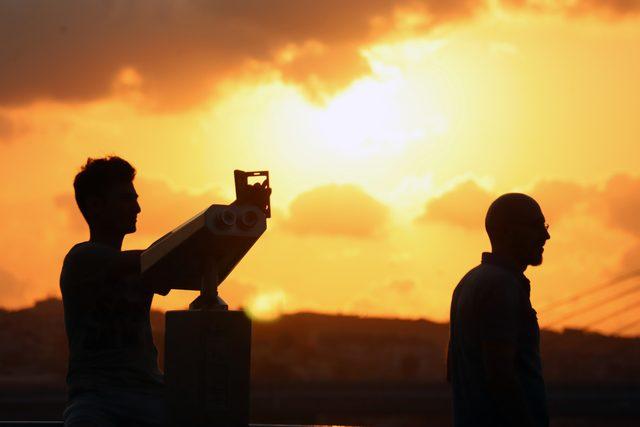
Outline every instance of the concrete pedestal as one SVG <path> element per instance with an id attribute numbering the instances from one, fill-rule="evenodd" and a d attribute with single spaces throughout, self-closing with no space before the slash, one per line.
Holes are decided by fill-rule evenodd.
<path id="1" fill-rule="evenodd" d="M 165 375 L 168 413 L 171 426 L 190 427 L 218 426 L 231 427 L 247 427 L 249 422 L 250 360 L 251 332 L 251 323 L 244 312 L 238 311 L 189 310 L 166 312 L 165 349 Z"/>

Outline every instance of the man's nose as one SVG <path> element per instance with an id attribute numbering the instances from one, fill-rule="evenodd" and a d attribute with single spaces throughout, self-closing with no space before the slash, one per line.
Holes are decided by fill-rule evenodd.
<path id="1" fill-rule="evenodd" d="M 135 209 L 136 213 L 140 213 L 141 212 L 141 208 L 139 203 L 136 200 L 135 205 Z"/>

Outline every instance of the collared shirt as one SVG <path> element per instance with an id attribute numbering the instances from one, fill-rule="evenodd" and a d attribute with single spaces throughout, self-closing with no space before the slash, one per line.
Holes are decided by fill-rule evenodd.
<path id="1" fill-rule="evenodd" d="M 508 261 L 490 253 L 483 253 L 481 264 L 467 273 L 454 290 L 450 314 L 450 336 L 448 362 L 448 375 L 453 388 L 454 423 L 455 427 L 477 426 L 488 427 L 506 426 L 488 392 L 488 384 L 483 359 L 482 349 L 484 341 L 500 341 L 512 343 L 516 349 L 516 372 L 530 413 L 536 427 L 548 427 L 545 387 L 542 374 L 539 346 L 539 330 L 536 313 L 530 303 L 530 282 L 519 269 Z"/>

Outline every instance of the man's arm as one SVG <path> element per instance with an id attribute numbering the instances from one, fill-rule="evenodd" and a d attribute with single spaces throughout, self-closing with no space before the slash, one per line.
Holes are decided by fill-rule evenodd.
<path id="1" fill-rule="evenodd" d="M 141 274 L 140 261 L 142 250 L 128 250 L 126 251 L 121 251 L 110 267 L 108 273 L 111 278 L 123 278 L 129 276 Z"/>
<path id="2" fill-rule="evenodd" d="M 482 347 L 483 359 L 489 391 L 491 396 L 503 418 L 513 427 L 534 427 L 533 421 L 526 402 L 522 387 L 516 373 L 516 350 L 515 343 L 507 341 L 485 341 Z"/>
<path id="3" fill-rule="evenodd" d="M 141 279 L 139 281 L 145 291 L 166 295 L 170 291 L 167 289 L 158 289 L 153 282 L 146 280 L 141 274 L 141 262 L 140 258 L 143 250 L 129 250 L 125 251 L 121 251 L 116 259 L 109 268 L 108 274 L 110 277 L 118 279 L 132 276 L 136 276 Z"/>

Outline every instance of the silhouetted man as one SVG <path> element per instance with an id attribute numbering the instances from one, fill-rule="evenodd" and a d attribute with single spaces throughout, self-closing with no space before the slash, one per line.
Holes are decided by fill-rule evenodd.
<path id="1" fill-rule="evenodd" d="M 89 159 L 74 180 L 76 202 L 90 229 L 89 241 L 77 244 L 68 253 L 63 264 L 60 282 L 64 306 L 66 329 L 69 347 L 69 360 L 67 382 L 69 394 L 68 405 L 64 415 L 66 426 L 158 426 L 164 424 L 163 378 L 157 364 L 157 351 L 152 338 L 149 315 L 153 292 L 142 284 L 140 276 L 140 251 L 121 251 L 124 235 L 136 232 L 137 215 L 141 212 L 133 182 L 136 170 L 126 161 L 117 156 L 97 159 Z"/>
<path id="2" fill-rule="evenodd" d="M 478 427 L 544 427 L 548 426 L 545 389 L 542 373 L 539 349 L 539 329 L 536 314 L 530 303 L 530 282 L 523 274 L 528 265 L 536 266 L 542 263 L 543 246 L 550 237 L 543 213 L 535 200 L 523 194 L 512 193 L 503 195 L 494 201 L 487 212 L 485 224 L 491 243 L 492 252 L 482 254 L 482 263 L 464 276 L 453 293 L 450 315 L 450 336 L 448 360 L 448 376 L 453 388 L 454 426 L 459 427 L 473 426 Z"/>

